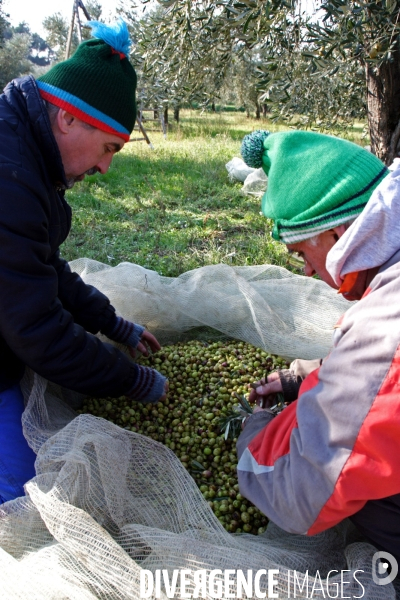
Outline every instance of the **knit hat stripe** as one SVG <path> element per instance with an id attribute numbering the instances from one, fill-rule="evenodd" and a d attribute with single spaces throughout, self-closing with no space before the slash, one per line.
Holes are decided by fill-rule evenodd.
<path id="1" fill-rule="evenodd" d="M 128 141 L 130 136 L 130 132 L 115 120 L 101 112 L 75 96 L 63 90 L 42 81 L 38 80 L 37 84 L 40 90 L 42 97 L 59 107 L 67 110 L 82 120 L 100 129 L 116 135 Z"/>
<path id="2" fill-rule="evenodd" d="M 345 207 L 341 207 L 340 209 L 334 210 L 322 216 L 300 222 L 286 222 L 283 220 L 277 220 L 280 229 L 284 229 L 288 231 L 293 230 L 303 231 L 308 228 L 317 228 L 319 223 L 323 224 L 339 218 L 343 224 L 349 218 L 352 213 L 361 213 L 365 205 L 365 201 L 358 204 Z"/>
<path id="3" fill-rule="evenodd" d="M 66 102 L 61 101 L 40 89 L 40 93 L 42 97 L 58 107 L 66 110 L 78 118 L 94 127 L 106 132 L 117 136 L 121 138 L 126 142 L 129 141 L 130 135 L 120 133 L 109 127 L 103 122 L 92 118 L 78 109 L 74 106 Z"/>
<path id="4" fill-rule="evenodd" d="M 344 223 L 354 217 L 356 217 L 361 213 L 365 206 L 366 205 L 362 205 L 361 209 L 355 210 L 351 210 L 346 216 L 345 220 L 342 216 L 335 218 L 329 218 L 319 225 L 311 226 L 304 225 L 304 229 L 293 231 L 290 227 L 286 227 L 279 224 L 277 226 L 279 238 L 273 236 L 286 244 L 290 244 L 303 241 L 315 236 L 323 232 L 343 224 Z"/>
<path id="5" fill-rule="evenodd" d="M 267 189 L 262 199 L 262 213 L 275 222 L 272 233 L 274 239 L 285 241 L 301 241 L 338 225 L 345 223 L 362 212 L 373 191 L 388 173 L 387 169 L 377 157 L 354 143 L 334 137 L 313 132 L 299 131 L 278 132 L 271 134 L 267 132 L 257 131 L 244 138 L 242 145 L 242 154 L 246 163 L 254 167 L 262 166 L 268 178 Z"/>
<path id="6" fill-rule="evenodd" d="M 273 229 L 273 237 L 286 243 L 291 243 L 305 240 L 327 230 L 342 224 L 361 213 L 364 208 L 366 203 L 365 196 L 369 197 L 370 189 L 375 187 L 389 172 L 388 168 L 384 166 L 376 177 L 358 193 L 354 195 L 341 204 L 335 209 L 321 216 L 299 222 L 280 220 L 276 220 Z M 355 205 L 354 198 L 359 198 L 359 202 Z"/>

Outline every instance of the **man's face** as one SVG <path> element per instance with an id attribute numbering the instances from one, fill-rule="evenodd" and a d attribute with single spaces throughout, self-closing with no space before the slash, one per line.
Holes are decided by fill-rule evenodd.
<path id="1" fill-rule="evenodd" d="M 294 244 L 287 244 L 288 251 L 297 253 L 304 261 L 304 272 L 306 276 L 311 277 L 316 274 L 325 282 L 333 288 L 338 289 L 338 287 L 326 269 L 326 261 L 327 255 L 330 250 L 337 241 L 342 233 L 337 231 L 340 228 L 335 228 L 321 233 L 313 242 L 307 240 Z"/>
<path id="2" fill-rule="evenodd" d="M 82 121 L 64 111 L 60 111 L 58 126 L 53 129 L 60 152 L 69 189 L 73 186 L 75 182 L 83 180 L 85 176 L 98 172 L 102 174 L 106 173 L 116 152 L 122 149 L 124 142 L 120 137 L 89 126 Z"/>

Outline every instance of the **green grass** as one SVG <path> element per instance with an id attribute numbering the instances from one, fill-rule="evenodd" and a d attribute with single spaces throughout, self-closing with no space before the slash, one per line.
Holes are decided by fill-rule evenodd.
<path id="1" fill-rule="evenodd" d="M 131 142 L 115 157 L 107 175 L 88 177 L 66 194 L 73 211 L 72 233 L 61 248 L 63 257 L 70 260 L 80 257 L 88 257 L 113 266 L 124 261 L 136 263 L 167 276 L 176 276 L 184 272 L 201 266 L 220 263 L 243 265 L 272 263 L 291 268 L 285 246 L 274 241 L 270 235 L 271 222 L 260 215 L 260 199 L 241 194 L 242 182 L 234 183 L 229 180 L 225 164 L 235 156 L 240 156 L 240 145 L 244 135 L 256 129 L 262 128 L 274 131 L 288 128 L 273 125 L 264 120 L 247 119 L 243 113 L 228 112 L 215 114 L 183 111 L 180 125 L 173 124 L 165 141 L 161 133 L 151 133 L 150 123 L 148 132 L 154 147 L 153 151 L 145 142 Z M 355 130 L 353 140 L 358 141 L 362 131 L 362 126 Z"/>

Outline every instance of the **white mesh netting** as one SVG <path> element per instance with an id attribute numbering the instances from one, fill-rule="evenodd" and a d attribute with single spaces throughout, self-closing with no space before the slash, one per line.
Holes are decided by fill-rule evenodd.
<path id="1" fill-rule="evenodd" d="M 326 356 L 331 347 L 333 327 L 341 314 L 351 305 L 321 281 L 296 275 L 281 267 L 269 265 L 246 267 L 232 267 L 223 264 L 204 267 L 187 272 L 176 278 L 164 277 L 155 272 L 131 263 L 122 263 L 114 268 L 89 259 L 79 259 L 71 263 L 71 268 L 82 276 L 85 282 L 95 286 L 107 295 L 118 312 L 126 318 L 144 325 L 157 336 L 161 343 L 169 343 L 194 328 L 208 326 L 227 336 L 243 340 L 269 351 L 286 357 L 311 359 Z"/>
<path id="2" fill-rule="evenodd" d="M 370 600 L 387 600 L 396 598 L 393 585 L 377 586 L 371 578 L 373 547 L 357 540 L 355 531 L 348 522 L 312 538 L 288 534 L 271 524 L 262 536 L 228 534 L 213 513 L 193 480 L 170 449 L 157 442 L 90 415 L 78 415 L 61 399 L 70 396 L 27 370 L 23 383 L 27 404 L 23 419 L 24 432 L 37 457 L 37 476 L 26 485 L 27 496 L 0 506 L 0 599 L 137 599 L 142 598 L 139 583 L 141 570 L 166 569 L 170 575 L 177 569 L 190 569 L 188 593 L 196 587 L 193 575 L 197 570 L 246 570 L 278 569 L 276 588 L 280 598 L 364 597 Z M 180 334 L 198 325 L 216 326 L 221 331 L 283 354 L 294 355 L 288 336 L 289 331 L 302 356 L 314 357 L 329 349 L 331 329 L 337 317 L 348 306 L 319 282 L 296 277 L 279 268 L 263 267 L 231 269 L 225 266 L 204 268 L 169 280 L 134 265 L 126 264 L 111 268 L 92 261 L 74 261 L 73 268 L 80 271 L 84 279 L 109 295 L 121 314 L 146 324 L 166 341 L 170 333 Z M 268 594 L 267 577 L 260 578 L 260 590 Z M 174 598 L 183 597 L 178 580 Z M 219 597 L 207 588 L 206 598 Z M 242 318 L 250 318 L 251 323 L 240 323 Z M 308 586 L 303 584 L 308 571 Z M 259 314 L 263 305 L 266 315 Z M 343 579 L 340 570 L 347 570 Z"/>

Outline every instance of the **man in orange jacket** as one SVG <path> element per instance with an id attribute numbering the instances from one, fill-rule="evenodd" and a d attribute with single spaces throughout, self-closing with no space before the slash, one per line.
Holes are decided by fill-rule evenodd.
<path id="1" fill-rule="evenodd" d="M 273 235 L 304 260 L 306 276 L 318 276 L 350 300 L 360 300 L 349 308 L 335 327 L 332 352 L 325 360 L 294 361 L 289 369 L 280 371 L 259 382 L 250 398 L 262 406 L 246 422 L 237 444 L 239 458 L 238 471 L 240 491 L 274 522 L 289 532 L 312 535 L 331 527 L 348 517 L 378 549 L 390 552 L 400 563 L 400 471 L 398 464 L 400 440 L 400 230 L 400 167 L 396 164 L 392 173 L 372 154 L 350 142 L 314 133 L 293 131 L 273 134 L 257 132 L 243 141 L 242 154 L 249 166 L 264 168 L 268 176 L 268 187 L 262 203 L 264 214 L 274 220 Z M 288 406 L 276 416 L 269 408 L 271 394 L 282 391 Z"/>

